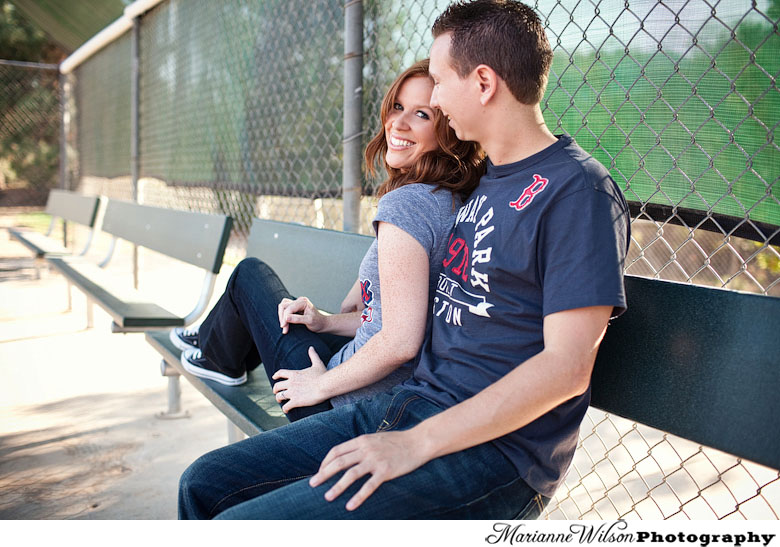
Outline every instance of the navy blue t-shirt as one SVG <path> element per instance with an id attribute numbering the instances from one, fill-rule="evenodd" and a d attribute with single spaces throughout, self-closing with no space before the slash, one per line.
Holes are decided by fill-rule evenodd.
<path id="1" fill-rule="evenodd" d="M 613 306 L 615 317 L 626 309 L 623 270 L 629 239 L 629 216 L 625 199 L 605 168 L 564 135 L 555 144 L 520 162 L 498 166 L 489 163 L 487 172 L 456 218 L 434 297 L 432 335 L 426 339 L 413 377 L 404 385 L 446 409 L 476 394 L 543 349 L 543 320 L 547 314 L 590 306 Z M 589 405 L 590 390 L 583 395 L 570 400 L 524 427 L 492 442 L 513 462 L 522 478 L 538 492 L 551 497 L 568 467 L 575 450 L 579 425 Z"/>

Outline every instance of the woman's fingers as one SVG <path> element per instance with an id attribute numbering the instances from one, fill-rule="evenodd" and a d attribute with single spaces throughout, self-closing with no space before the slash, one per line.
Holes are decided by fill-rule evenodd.
<path id="1" fill-rule="evenodd" d="M 313 346 L 308 348 L 308 353 L 309 357 L 313 366 L 325 367 L 325 365 L 317 353 Z"/>
<path id="2" fill-rule="evenodd" d="M 312 305 L 306 297 L 301 297 L 295 300 L 284 299 L 279 303 L 278 310 L 279 319 L 283 334 L 287 334 L 289 330 L 289 324 L 307 324 L 311 322 L 311 314 L 307 312 Z"/>
<path id="3" fill-rule="evenodd" d="M 279 369 L 273 374 L 272 379 L 276 380 L 283 379 L 289 379 L 292 372 L 296 372 L 285 369 Z M 277 382 L 274 386 L 274 394 L 277 390 L 277 386 L 283 382 Z"/>

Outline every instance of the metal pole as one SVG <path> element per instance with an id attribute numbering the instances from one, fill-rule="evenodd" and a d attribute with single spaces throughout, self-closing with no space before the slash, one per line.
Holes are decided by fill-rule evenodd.
<path id="1" fill-rule="evenodd" d="M 139 104 L 140 97 L 139 88 L 139 74 L 140 70 L 139 61 L 140 17 L 134 17 L 133 22 L 131 41 L 131 142 L 131 164 L 130 168 L 132 185 L 133 202 L 139 203 L 139 198 Z M 133 278 L 134 288 L 138 289 L 139 284 L 138 273 L 139 264 L 138 257 L 138 246 L 133 244 Z"/>
<path id="2" fill-rule="evenodd" d="M 363 0 L 349 0 L 345 5 L 344 42 L 345 46 L 344 67 L 344 94 L 343 105 L 344 109 L 343 128 L 343 231 L 358 232 L 360 225 L 360 204 L 362 175 L 361 171 L 362 159 L 362 95 L 363 45 Z"/>
<path id="3" fill-rule="evenodd" d="M 66 95 L 67 85 L 67 75 L 59 73 L 60 99 L 60 121 L 61 125 L 60 129 L 59 164 L 59 175 L 60 181 L 59 185 L 61 189 L 67 189 L 67 123 L 67 99 Z M 63 244 L 67 247 L 67 222 L 63 220 Z"/>
<path id="4" fill-rule="evenodd" d="M 60 150 L 59 167 L 60 189 L 67 189 L 67 147 L 66 143 L 67 135 L 66 108 L 67 110 L 66 85 L 66 76 L 63 74 L 59 74 L 60 96 L 60 120 L 61 124 L 60 131 Z"/>

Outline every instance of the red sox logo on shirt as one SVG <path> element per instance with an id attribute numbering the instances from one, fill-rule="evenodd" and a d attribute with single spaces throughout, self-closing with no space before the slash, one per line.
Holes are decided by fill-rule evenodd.
<path id="1" fill-rule="evenodd" d="M 361 323 L 369 322 L 373 322 L 373 309 L 370 305 L 373 300 L 373 292 L 369 288 L 371 284 L 369 279 L 360 282 L 361 288 L 361 295 L 362 301 L 365 307 L 361 316 Z"/>
<path id="2" fill-rule="evenodd" d="M 549 181 L 537 174 L 533 174 L 534 181 L 524 189 L 523 193 L 516 200 L 509 203 L 509 206 L 514 208 L 518 211 L 520 211 L 529 205 L 537 194 L 541 193 L 546 187 Z"/>

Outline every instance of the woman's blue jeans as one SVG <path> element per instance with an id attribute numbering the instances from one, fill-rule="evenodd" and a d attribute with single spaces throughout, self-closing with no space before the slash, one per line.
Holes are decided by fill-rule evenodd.
<path id="1" fill-rule="evenodd" d="M 262 362 L 270 382 L 275 383 L 271 378 L 278 369 L 304 369 L 312 365 L 307 350 L 313 346 L 325 364 L 350 339 L 340 336 L 314 333 L 301 325 L 291 325 L 287 334 L 282 334 L 278 317 L 278 304 L 284 298 L 293 298 L 274 271 L 263 262 L 255 258 L 248 258 L 241 261 L 232 273 L 225 291 L 199 329 L 199 344 L 204 356 L 215 366 L 228 375 L 236 377 L 254 369 Z M 291 421 L 332 408 L 330 403 L 326 401 L 314 406 L 294 409 L 286 415 Z"/>
<path id="2" fill-rule="evenodd" d="M 399 386 L 391 392 L 311 416 L 286 426 L 266 432 L 206 454 L 194 462 L 182 475 L 179 493 L 179 517 L 184 519 L 484 519 L 537 518 L 547 501 L 518 477 L 516 469 L 493 444 L 488 443 L 433 460 L 409 474 L 384 483 L 356 511 L 346 512 L 345 504 L 355 494 L 366 478 L 358 481 L 332 503 L 324 500 L 324 494 L 338 479 L 340 474 L 317 488 L 310 487 L 308 481 L 332 447 L 360 435 L 385 430 L 404 430 L 439 412 L 440 408 L 418 395 Z"/>

